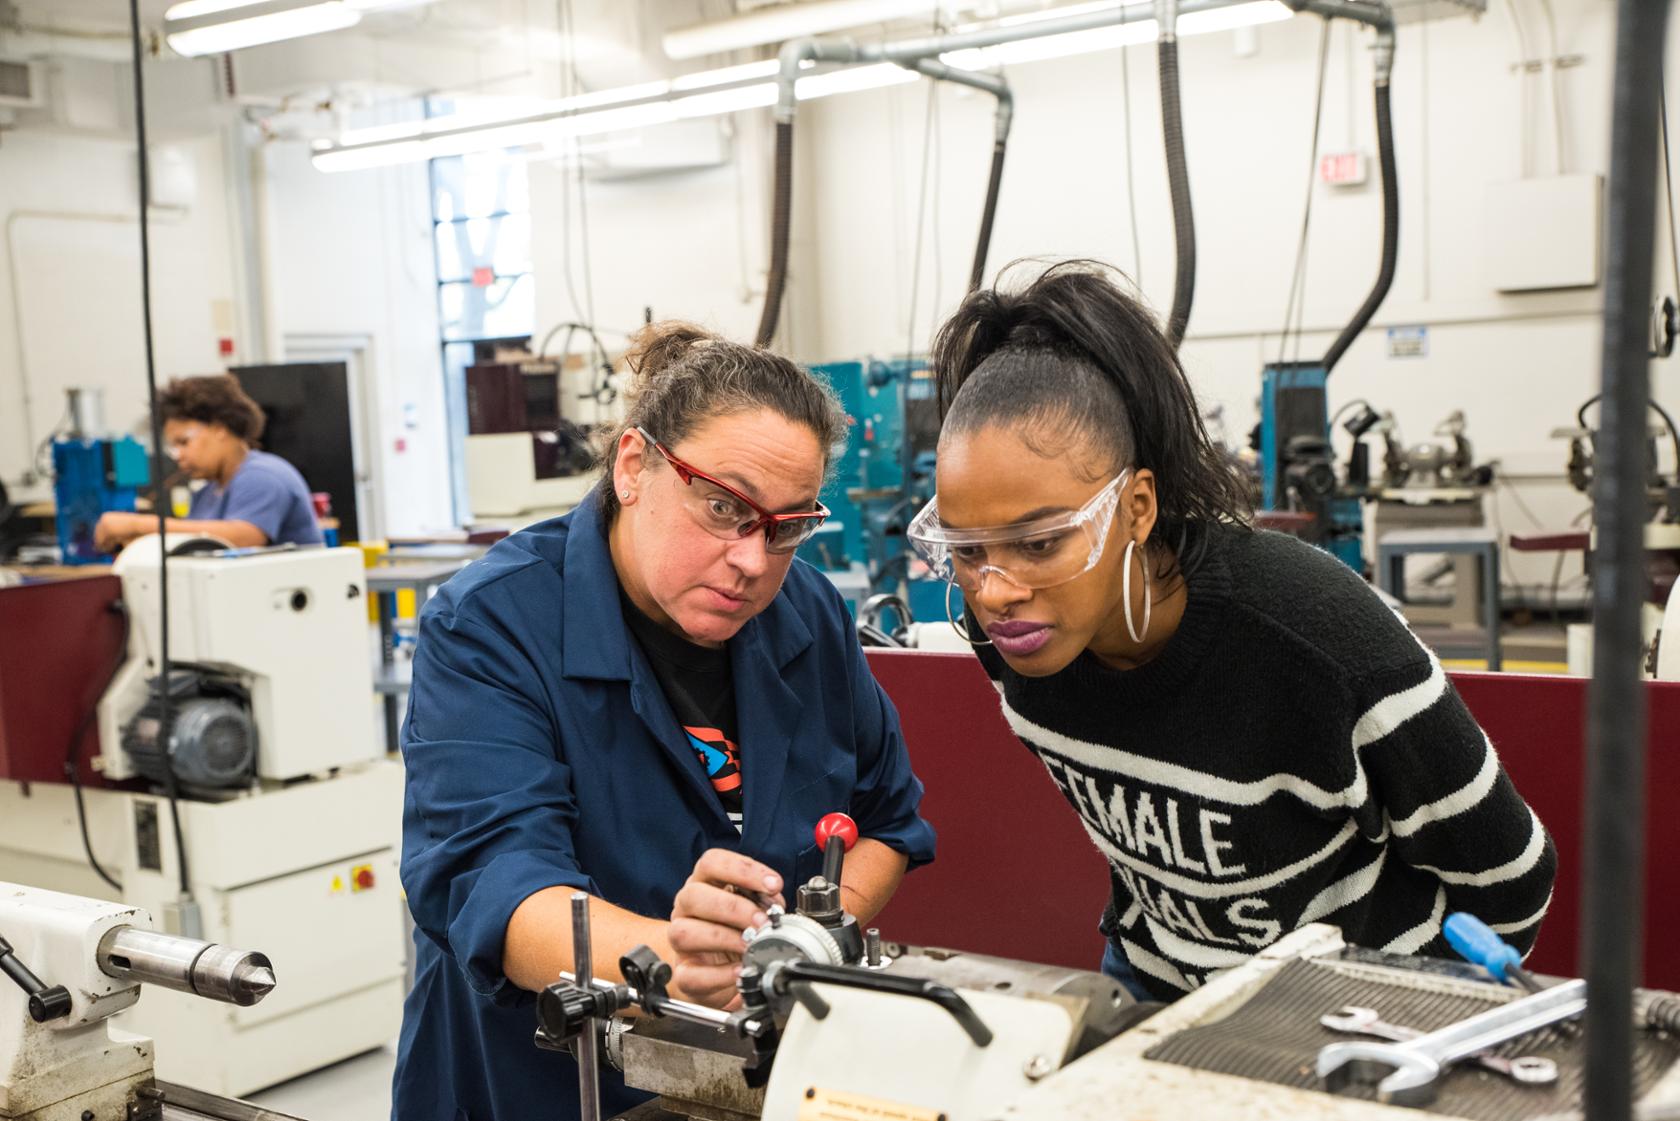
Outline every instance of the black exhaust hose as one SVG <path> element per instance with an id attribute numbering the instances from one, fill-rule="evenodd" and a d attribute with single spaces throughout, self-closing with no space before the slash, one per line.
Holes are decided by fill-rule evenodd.
<path id="1" fill-rule="evenodd" d="M 765 301 L 755 341 L 757 346 L 769 346 L 775 334 L 786 282 L 791 218 L 793 120 L 776 122 L 774 183 L 771 230 L 771 256 Z"/>
<path id="2" fill-rule="evenodd" d="M 1000 138 L 994 145 L 988 188 L 983 210 L 981 226 L 970 278 L 969 292 L 976 291 L 983 282 L 984 275 L 994 223 L 1006 153 L 1007 141 Z"/>
<path id="3" fill-rule="evenodd" d="M 1588 688 L 1584 837 L 1579 968 L 1588 981 L 1584 1114 L 1593 1121 L 1625 1121 L 1632 1113 L 1633 988 L 1641 972 L 1646 808 L 1647 696 L 1641 677 L 1646 455 L 1645 425 L 1650 398 L 1647 331 L 1656 231 L 1659 78 L 1669 4 L 1650 0 L 1618 0 L 1602 352 L 1601 453 L 1594 489 L 1593 674 Z"/>
<path id="4" fill-rule="evenodd" d="M 1383 199 L 1383 235 L 1381 263 L 1377 279 L 1368 297 L 1326 352 L 1322 361 L 1326 374 L 1330 372 L 1374 316 L 1390 289 L 1395 275 L 1398 249 L 1399 202 L 1390 101 L 1390 88 L 1387 81 L 1378 81 L 1375 87 L 1376 120 Z"/>
<path id="5" fill-rule="evenodd" d="M 1189 317 L 1195 284 L 1196 250 L 1194 224 L 1184 143 L 1179 87 L 1177 41 L 1163 37 L 1158 44 L 1158 57 L 1163 126 L 1169 183 L 1175 230 L 1176 252 L 1174 295 L 1167 323 L 1167 337 L 1175 350 L 1183 340 Z"/>

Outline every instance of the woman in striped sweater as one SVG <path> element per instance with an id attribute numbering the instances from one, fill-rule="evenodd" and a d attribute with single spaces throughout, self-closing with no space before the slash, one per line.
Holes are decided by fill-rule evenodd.
<path id="1" fill-rule="evenodd" d="M 941 329 L 932 355 L 944 412 L 934 500 L 909 530 L 917 550 L 962 593 L 965 623 L 1013 730 L 1039 757 L 1111 867 L 1112 900 L 1101 921 L 1110 943 L 1102 967 L 1142 996 L 1171 1000 L 1307 922 L 1336 923 L 1350 942 L 1399 953 L 1448 953 L 1440 931 L 1447 913 L 1469 910 L 1526 952 L 1536 938 L 1556 873 L 1555 849 L 1433 656 L 1358 576 L 1327 555 L 1291 537 L 1248 529 L 1244 492 L 1208 439 L 1183 369 L 1147 309 L 1090 262 L 1053 266 L 1021 291 L 976 291 Z"/>

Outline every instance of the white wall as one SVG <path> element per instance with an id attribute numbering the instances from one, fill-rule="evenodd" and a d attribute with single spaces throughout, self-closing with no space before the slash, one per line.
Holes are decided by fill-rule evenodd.
<path id="1" fill-rule="evenodd" d="M 725 166 L 621 179 L 586 178 L 584 186 L 596 322 L 616 332 L 632 331 L 643 323 L 644 309 L 651 307 L 657 319 L 688 319 L 734 337 L 750 339 L 756 330 L 762 306 L 768 250 L 769 177 L 772 154 L 767 113 L 741 113 L 726 125 L 734 134 L 729 162 Z M 577 319 L 573 299 L 588 310 L 574 167 L 559 160 L 529 164 L 533 220 L 533 259 L 536 271 L 536 325 L 539 336 L 555 323 Z M 801 218 L 811 222 L 815 192 L 806 186 Z M 797 323 L 781 338 L 784 346 L 797 341 Z"/>
<path id="2" fill-rule="evenodd" d="M 313 169 L 303 143 L 274 143 L 263 150 L 264 181 L 262 190 L 272 338 L 283 355 L 287 339 L 331 337 L 368 341 L 372 385 L 363 388 L 362 400 L 371 406 L 371 469 L 380 486 L 387 534 L 400 535 L 448 528 L 454 524 L 450 495 L 448 448 L 427 173 L 424 165 L 326 175 Z"/>
<path id="3" fill-rule="evenodd" d="M 0 146 L 0 456 L 0 478 L 15 485 L 31 466 L 36 448 L 63 416 L 65 386 L 95 386 L 105 389 L 106 421 L 114 429 L 143 431 L 146 400 L 141 318 L 137 175 L 132 140 L 96 132 L 22 129 L 6 134 Z M 155 211 L 150 226 L 157 379 L 220 371 L 217 340 L 232 320 L 234 288 L 220 146 L 215 138 L 159 144 L 179 151 L 198 189 L 191 205 L 177 211 Z M 44 497 L 47 487 L 40 484 L 19 489 L 23 497 Z"/>
<path id="4" fill-rule="evenodd" d="M 179 61 L 147 67 L 155 194 L 167 189 L 172 152 L 193 188 L 185 206 L 154 209 L 151 231 L 152 301 L 158 380 L 217 372 L 230 363 L 219 354 L 218 339 L 234 340 L 233 362 L 282 360 L 291 340 L 366 342 L 370 377 L 361 399 L 369 408 L 364 469 L 371 468 L 387 533 L 421 532 L 453 526 L 425 167 L 332 176 L 313 171 L 303 144 L 272 143 L 257 155 L 258 285 L 245 284 L 241 255 L 246 231 L 234 188 L 248 170 L 245 153 L 227 154 L 229 107 L 216 111 L 210 68 Z M 48 110 L 25 117 L 0 145 L 0 477 L 15 487 L 64 411 L 64 386 L 104 387 L 107 422 L 114 430 L 132 430 L 147 443 L 131 86 L 125 67 L 63 59 L 52 64 Z M 244 338 L 245 323 L 266 321 L 268 338 Z M 47 485 L 19 487 L 20 497 L 45 497 Z M 261 299 L 265 315 L 249 314 Z"/>
<path id="5" fill-rule="evenodd" d="M 1588 504 L 1561 478 L 1568 447 L 1548 433 L 1574 423 L 1575 408 L 1598 383 L 1601 289 L 1500 296 L 1486 279 L 1482 235 L 1487 185 L 1517 179 L 1524 168 L 1521 104 L 1526 96 L 1534 170 L 1551 175 L 1555 152 L 1546 77 L 1523 78 L 1510 69 L 1519 52 L 1502 5 L 1487 15 L 1402 27 L 1392 88 L 1401 199 L 1401 243 L 1396 284 L 1376 319 L 1346 355 L 1332 380 L 1332 407 L 1360 396 L 1395 412 L 1408 442 L 1421 442 L 1452 409 L 1464 408 L 1479 458 L 1499 457 L 1510 481 L 1489 505 L 1489 515 L 1508 531 L 1566 524 Z M 1238 58 L 1230 32 L 1182 41 L 1183 102 L 1199 251 L 1197 287 L 1183 359 L 1205 402 L 1223 402 L 1233 442 L 1255 423 L 1261 364 L 1276 357 L 1307 180 L 1319 20 L 1304 17 L 1258 29 L 1259 53 Z M 990 98 L 948 87 L 939 93 L 934 192 L 927 237 L 939 247 L 939 276 L 924 258 L 919 286 L 910 286 L 928 87 L 922 84 L 804 105 L 799 116 L 801 176 L 818 191 L 816 241 L 804 267 L 818 275 L 802 357 L 821 359 L 922 347 L 962 295 L 979 220 L 992 127 Z M 1017 108 L 988 271 L 1022 255 L 1095 256 L 1137 273 L 1127 214 L 1120 56 L 1113 52 L 1010 68 Z M 1339 23 L 1332 30 L 1320 151 L 1358 149 L 1373 157 L 1372 180 L 1362 189 L 1315 189 L 1301 353 L 1319 355 L 1367 293 L 1377 271 L 1381 213 L 1370 92 L 1369 34 Z M 1566 171 L 1606 173 L 1614 6 L 1606 0 L 1558 0 L 1559 49 L 1583 62 L 1562 72 Z M 1144 296 L 1164 315 L 1171 301 L 1175 250 L 1161 139 L 1154 48 L 1130 51 L 1133 143 Z M 1383 339 L 1387 325 L 1428 325 L 1429 357 L 1390 360 Z M 1506 582 L 1550 588 L 1553 556 L 1510 554 Z M 1680 367 L 1654 366 L 1657 398 L 1680 409 Z M 1523 3 L 1537 50 L 1545 42 L 1535 6 Z M 918 319 L 907 320 L 914 290 Z"/>

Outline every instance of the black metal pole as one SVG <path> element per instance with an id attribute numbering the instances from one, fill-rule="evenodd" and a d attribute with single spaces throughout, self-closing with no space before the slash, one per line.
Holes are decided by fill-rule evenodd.
<path id="1" fill-rule="evenodd" d="M 170 693 L 170 617 L 167 532 L 167 518 L 170 512 L 169 482 L 161 416 L 158 408 L 151 300 L 149 224 L 150 182 L 143 67 L 144 52 L 139 0 L 129 0 L 136 127 L 142 312 L 145 366 L 153 452 L 154 487 L 153 498 L 160 552 L 159 579 L 160 620 L 159 625 L 159 744 L 177 858 L 181 899 L 190 899 L 190 880 L 179 810 L 179 790 L 171 756 L 173 699 Z"/>
<path id="2" fill-rule="evenodd" d="M 1591 1121 L 1624 1121 L 1632 1115 L 1633 988 L 1638 982 L 1643 911 L 1646 715 L 1640 663 L 1646 469 L 1645 419 L 1649 401 L 1647 335 L 1655 237 L 1659 69 L 1665 42 L 1668 0 L 1618 0 L 1602 357 L 1601 452 L 1593 497 L 1596 532 L 1593 677 L 1589 686 L 1581 970 L 1588 980 L 1584 1114 Z"/>

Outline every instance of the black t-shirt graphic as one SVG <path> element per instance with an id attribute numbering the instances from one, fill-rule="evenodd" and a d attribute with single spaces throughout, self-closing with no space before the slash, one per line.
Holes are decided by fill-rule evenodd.
<path id="1" fill-rule="evenodd" d="M 665 696 L 694 751 L 699 758 L 724 809 L 739 832 L 742 825 L 744 804 L 732 670 L 728 648 L 702 647 L 668 631 L 643 613 L 622 592 L 620 597 L 626 622 L 646 656 Z"/>

